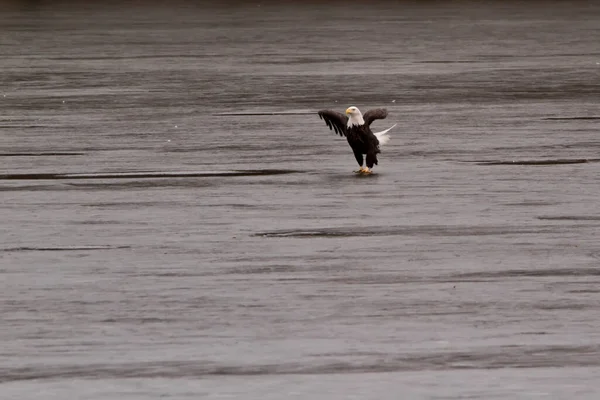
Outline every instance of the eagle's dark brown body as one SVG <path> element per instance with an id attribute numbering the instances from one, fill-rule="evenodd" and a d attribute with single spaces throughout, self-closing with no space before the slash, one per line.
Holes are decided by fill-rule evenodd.
<path id="1" fill-rule="evenodd" d="M 357 109 L 359 117 L 365 120 L 363 124 L 355 124 L 348 126 L 348 122 L 349 118 L 345 115 L 331 110 L 322 110 L 317 113 L 325 122 L 330 129 L 341 136 L 345 136 L 354 153 L 356 160 L 361 168 L 363 167 L 364 157 L 366 154 L 366 165 L 369 169 L 378 164 L 377 155 L 380 151 L 378 138 L 374 135 L 370 128 L 371 123 L 376 119 L 384 119 L 387 115 L 387 110 L 383 109 L 375 109 L 367 111 L 362 117 Z"/>

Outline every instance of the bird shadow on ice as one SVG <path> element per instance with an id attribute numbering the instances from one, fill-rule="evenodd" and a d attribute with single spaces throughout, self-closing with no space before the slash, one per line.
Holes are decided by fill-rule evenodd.
<path id="1" fill-rule="evenodd" d="M 339 176 L 344 176 L 352 179 L 357 178 L 365 178 L 363 179 L 376 178 L 380 176 L 381 176 L 381 172 L 377 171 L 373 171 L 369 173 L 357 172 L 359 171 L 353 170 L 349 170 L 345 171 L 336 171 L 333 173 Z"/>
<path id="2" fill-rule="evenodd" d="M 320 173 L 315 175 L 320 175 L 324 178 L 323 180 L 328 184 L 334 185 L 354 183 L 361 182 L 361 183 L 376 182 L 380 177 L 381 179 L 384 175 L 376 172 L 369 174 L 362 174 L 351 171 L 341 171 L 338 170 L 325 173 Z"/>

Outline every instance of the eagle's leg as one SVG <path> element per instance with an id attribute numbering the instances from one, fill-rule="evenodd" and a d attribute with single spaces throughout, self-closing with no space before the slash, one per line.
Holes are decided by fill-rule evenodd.
<path id="1" fill-rule="evenodd" d="M 356 171 L 353 172 L 357 173 L 361 173 L 365 171 L 365 167 L 363 167 L 363 164 L 364 160 L 363 155 L 361 151 L 354 150 L 354 153 L 356 160 L 358 163 L 360 167 L 360 169 Z"/>
<path id="2" fill-rule="evenodd" d="M 367 153 L 366 162 L 366 166 L 362 171 L 362 173 L 370 174 L 372 171 L 373 166 L 377 164 L 378 162 L 376 155 L 376 153 Z"/>

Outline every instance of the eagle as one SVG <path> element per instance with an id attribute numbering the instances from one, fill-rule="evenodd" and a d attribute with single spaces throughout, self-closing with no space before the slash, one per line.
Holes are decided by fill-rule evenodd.
<path id="1" fill-rule="evenodd" d="M 319 118 L 324 120 L 327 126 L 342 137 L 345 136 L 349 144 L 360 167 L 356 173 L 365 174 L 371 174 L 373 166 L 378 164 L 377 154 L 381 152 L 379 146 L 388 142 L 390 138 L 387 134 L 396 124 L 384 131 L 373 133 L 370 126 L 373 121 L 377 119 L 385 119 L 388 114 L 387 109 L 372 109 L 368 111 L 363 115 L 357 107 L 352 106 L 346 109 L 345 115 L 332 110 L 322 110 L 318 111 Z M 366 155 L 366 166 L 363 166 L 364 160 L 364 155 Z"/>

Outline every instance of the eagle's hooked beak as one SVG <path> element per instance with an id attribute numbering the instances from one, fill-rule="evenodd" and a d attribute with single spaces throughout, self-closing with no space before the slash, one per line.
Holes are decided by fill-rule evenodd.
<path id="1" fill-rule="evenodd" d="M 349 108 L 344 112 L 347 114 L 351 114 L 352 110 Z"/>

